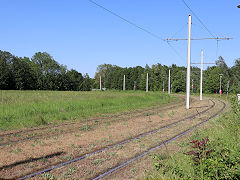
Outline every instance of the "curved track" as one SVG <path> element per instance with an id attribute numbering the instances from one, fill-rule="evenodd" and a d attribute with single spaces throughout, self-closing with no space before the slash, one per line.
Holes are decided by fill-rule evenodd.
<path id="1" fill-rule="evenodd" d="M 151 148 L 143 153 L 121 164 L 115 167 L 110 170 L 103 173 L 94 178 L 94 180 L 97 180 L 103 178 L 105 176 L 110 174 L 131 163 L 155 150 L 161 147 L 165 144 L 167 144 L 174 140 L 179 138 L 183 136 L 204 123 L 208 122 L 211 119 L 219 115 L 226 107 L 226 106 L 225 102 L 219 100 L 223 105 L 223 106 L 218 112 L 211 116 L 207 119 L 188 129 L 167 140 L 152 148 Z"/>
<path id="2" fill-rule="evenodd" d="M 215 106 L 215 102 L 211 100 L 213 103 L 211 106 L 204 110 L 198 113 L 170 124 L 166 125 L 154 130 L 138 135 L 132 138 L 127 139 L 107 147 L 105 147 L 93 152 L 85 154 L 72 160 L 49 167 L 49 168 L 34 172 L 25 176 L 20 177 L 19 179 L 27 179 L 33 177 L 42 173 L 48 172 L 54 169 L 65 166 L 74 162 L 84 159 L 89 156 L 97 154 L 104 151 L 129 142 L 140 138 L 148 135 L 156 133 L 163 129 L 168 128 L 186 120 L 191 120 L 195 118 L 200 114 L 203 114 L 210 110 Z M 224 110 L 226 105 L 223 101 L 224 107 L 219 111 L 215 114 L 207 119 L 183 132 L 180 133 L 168 140 L 163 142 L 157 146 L 156 146 L 141 154 L 110 170 L 99 175 L 99 176 L 95 178 L 98 179 L 110 173 L 115 171 L 128 164 L 156 149 L 163 145 L 165 142 L 165 144 L 174 140 L 182 136 L 193 129 L 199 126 L 210 119 L 217 116 L 219 114 Z"/>
<path id="3" fill-rule="evenodd" d="M 65 123 L 60 125 L 57 125 L 49 127 L 43 127 L 30 129 L 22 131 L 13 132 L 0 135 L 0 138 L 5 138 L 11 136 L 15 136 L 22 137 L 24 133 L 25 134 L 31 132 L 42 130 L 59 127 L 77 125 L 81 125 L 85 126 L 84 124 L 97 121 L 97 120 L 101 120 L 101 123 L 103 122 L 102 120 L 106 120 L 116 118 L 121 118 L 121 120 L 122 120 L 129 117 L 125 117 L 124 119 L 124 116 L 127 116 L 131 114 L 131 117 L 138 117 L 143 115 L 144 114 L 149 114 L 161 108 L 159 111 L 163 111 L 177 107 L 184 102 L 184 98 L 180 97 L 180 101 L 174 104 L 174 106 L 171 105 L 166 107 L 167 108 L 157 106 L 141 110 L 136 110 L 132 112 L 127 112 L 115 115 L 90 119 L 86 121 L 82 122 Z M 10 140 L 6 142 L 0 143 L 0 147 L 15 143 L 18 143 L 26 141 L 33 139 L 41 138 L 50 136 L 49 133 L 43 133 L 45 134 L 41 134 L 29 137 L 28 135 L 27 137 L 15 140 Z M 70 130 L 63 132 L 66 133 L 70 133 L 76 131 L 74 130 L 80 128 L 83 126 L 79 126 L 69 129 Z M 53 134 L 55 133 L 51 132 L 51 136 L 55 135 Z"/>

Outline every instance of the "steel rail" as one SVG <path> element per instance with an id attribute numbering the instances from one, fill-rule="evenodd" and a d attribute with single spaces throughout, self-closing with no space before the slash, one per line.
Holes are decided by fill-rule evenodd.
<path id="1" fill-rule="evenodd" d="M 124 112 L 116 115 L 112 115 L 108 116 L 106 115 L 101 117 L 91 118 L 86 120 L 88 121 L 80 122 L 64 123 L 52 126 L 36 128 L 28 129 L 15 132 L 8 133 L 2 134 L 0 134 L 1 139 L 3 137 L 14 135 L 16 135 L 18 134 L 31 132 L 35 131 L 42 130 L 50 128 L 55 128 L 65 126 L 71 125 L 84 123 L 88 122 L 92 122 L 93 121 L 105 119 L 116 118 L 121 116 L 128 115 L 134 113 L 141 113 L 153 110 L 162 107 L 162 105 L 158 106 L 156 106 L 149 108 L 138 110 L 134 110 L 130 112 Z M 182 104 L 180 103 L 184 102 L 184 98 L 180 97 L 181 100 L 175 104 Z M 163 110 L 175 107 L 177 107 L 176 105 L 172 107 L 163 108 Z"/>
<path id="2" fill-rule="evenodd" d="M 107 175 L 125 166 L 142 157 L 163 146 L 183 136 L 191 131 L 196 128 L 207 122 L 211 119 L 217 116 L 226 108 L 226 104 L 222 101 L 218 100 L 223 103 L 223 107 L 215 114 L 211 116 L 205 120 L 184 131 L 173 137 L 167 140 L 152 148 L 129 160 L 125 162 L 120 165 L 119 165 L 104 173 L 99 175 L 92 180 L 97 180 L 102 178 Z"/>
<path id="3" fill-rule="evenodd" d="M 10 144 L 23 142 L 29 140 L 35 139 L 38 138 L 42 138 L 47 136 L 47 134 L 39 134 L 41 135 L 37 135 L 30 137 L 28 137 L 16 140 L 11 140 L 6 142 L 0 143 L 0 147 L 3 146 L 9 145 Z M 131 116 L 135 118 L 141 116 L 143 113 L 154 111 L 159 108 L 161 107 L 152 107 L 154 108 L 150 108 L 142 111 L 141 110 L 137 110 L 139 111 L 134 113 L 139 115 L 137 115 Z M 169 107 L 161 109 L 159 110 L 161 111 L 171 109 L 177 107 L 183 102 L 185 101 L 181 101 L 177 103 L 178 104 L 170 107 Z M 79 123 L 74 123 L 75 125 L 78 124 L 87 123 L 101 119 L 104 120 L 108 118 L 100 118 L 98 119 L 91 119 L 91 121 Z M 110 119 L 113 118 L 118 118 L 122 116 L 132 114 L 132 113 L 133 112 L 129 113 L 118 115 L 115 117 L 109 117 Z M 76 131 L 74 130 L 80 128 L 83 126 L 78 126 L 80 127 L 75 127 L 77 128 L 70 130 L 72 131 L 64 131 L 70 133 Z M 22 131 L 22 133 L 28 133 L 29 131 L 25 132 L 27 131 Z M 72 124 L 67 124 L 70 125 L 74 125 Z M 127 118 L 122 118 L 125 119 Z M 40 130 L 42 129 L 37 129 Z M 53 128 L 52 126 L 51 128 Z M 45 129 L 47 129 L 46 127 Z M 31 130 L 30 132 L 32 132 Z M 19 132 L 18 134 L 20 134 Z M 141 114 L 138 114 L 139 113 Z"/>
<path id="4" fill-rule="evenodd" d="M 111 149 L 120 145 L 122 145 L 134 140 L 138 139 L 145 136 L 156 133 L 161 130 L 167 128 L 168 128 L 179 123 L 187 120 L 191 120 L 195 118 L 201 114 L 203 114 L 211 109 L 215 106 L 215 102 L 212 100 L 210 100 L 214 103 L 211 106 L 204 110 L 198 113 L 185 118 L 173 123 L 171 123 L 160 128 L 147 132 L 136 136 L 132 138 L 128 139 L 116 144 L 108 146 L 93 152 L 85 154 L 72 160 L 64 162 L 46 169 L 36 172 L 30 174 L 19 178 L 19 180 L 23 180 L 34 177 L 35 176 L 43 173 L 48 172 L 54 169 L 67 165 L 80 160 L 85 159 L 85 158 L 102 152 L 106 150 Z"/>

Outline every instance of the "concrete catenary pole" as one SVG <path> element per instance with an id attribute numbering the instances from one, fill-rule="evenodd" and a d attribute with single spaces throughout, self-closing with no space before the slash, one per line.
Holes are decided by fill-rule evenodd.
<path id="1" fill-rule="evenodd" d="M 147 72 L 146 81 L 146 92 L 148 92 L 148 74 Z"/>
<path id="2" fill-rule="evenodd" d="M 193 94 L 194 84 L 194 79 L 192 79 L 192 92 Z"/>
<path id="3" fill-rule="evenodd" d="M 170 91 L 171 87 L 170 82 L 171 84 L 170 78 L 171 80 L 171 73 L 169 68 L 169 72 L 168 83 L 168 94 L 172 93 Z"/>
<path id="4" fill-rule="evenodd" d="M 222 79 L 222 75 L 220 75 L 220 96 L 222 94 L 221 83 Z"/>
<path id="5" fill-rule="evenodd" d="M 200 78 L 200 99 L 202 102 L 202 88 L 203 74 L 203 50 L 201 50 L 201 65 Z"/>
<path id="6" fill-rule="evenodd" d="M 164 78 L 163 81 L 163 87 L 162 91 L 164 92 L 165 91 L 164 86 Z"/>
<path id="7" fill-rule="evenodd" d="M 227 97 L 228 97 L 229 85 L 229 81 L 228 79 L 227 86 Z"/>
<path id="8" fill-rule="evenodd" d="M 123 90 L 125 90 L 125 76 L 124 74 L 123 83 Z"/>
<path id="9" fill-rule="evenodd" d="M 100 90 L 102 90 L 101 83 L 101 75 L 100 78 Z"/>
<path id="10" fill-rule="evenodd" d="M 186 88 L 186 109 L 189 109 L 190 107 L 190 72 L 191 56 L 191 15 L 189 15 L 188 18 L 188 45 L 187 60 L 187 73 Z"/>

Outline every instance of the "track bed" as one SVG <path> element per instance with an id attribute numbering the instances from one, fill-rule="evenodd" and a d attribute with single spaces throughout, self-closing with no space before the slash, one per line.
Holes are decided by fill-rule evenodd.
<path id="1" fill-rule="evenodd" d="M 223 110 L 224 105 L 221 101 L 207 99 L 201 102 L 193 97 L 191 107 L 193 107 L 186 112 L 183 101 L 178 104 L 171 104 L 163 108 L 156 107 L 129 114 L 124 114 L 103 119 L 91 120 L 84 122 L 55 127 L 50 127 L 46 129 L 38 129 L 7 134 L 2 135 L 2 142 L 0 154 L 1 161 L 0 168 L 0 178 L 47 178 L 49 177 L 62 178 L 90 179 L 95 178 L 124 163 L 142 154 L 164 142 L 196 126 L 217 114 Z"/>

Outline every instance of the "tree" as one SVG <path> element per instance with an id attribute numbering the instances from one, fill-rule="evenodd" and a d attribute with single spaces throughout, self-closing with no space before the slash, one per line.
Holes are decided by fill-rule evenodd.
<path id="1" fill-rule="evenodd" d="M 36 89 L 36 81 L 37 77 L 32 68 L 32 62 L 27 57 L 21 58 L 17 57 L 13 57 L 11 67 L 12 72 L 14 80 L 15 85 L 15 89 L 22 90 L 29 90 Z"/>
<path id="2" fill-rule="evenodd" d="M 234 93 L 240 93 L 240 58 L 235 60 L 235 65 L 231 68 L 230 72 L 231 70 L 230 86 L 230 91 Z"/>
<path id="3" fill-rule="evenodd" d="M 14 84 L 12 80 L 12 76 L 11 72 L 10 67 L 13 57 L 13 55 L 11 53 L 3 51 L 0 50 L 0 89 L 14 89 L 13 84 Z"/>
<path id="4" fill-rule="evenodd" d="M 88 74 L 86 73 L 83 77 L 83 81 L 80 87 L 80 90 L 83 91 L 90 91 L 91 89 L 91 80 Z"/>
<path id="5" fill-rule="evenodd" d="M 71 91 L 78 91 L 82 90 L 81 87 L 81 86 L 83 82 L 83 77 L 81 73 L 80 73 L 75 70 L 72 69 L 66 73 L 67 83 L 67 89 Z"/>
<path id="6" fill-rule="evenodd" d="M 45 52 L 41 53 L 42 52 L 36 52 L 32 58 L 32 62 L 34 63 L 34 70 L 37 75 L 37 85 L 38 89 L 42 89 L 47 90 L 47 89 L 51 90 L 55 90 L 59 89 L 57 81 L 58 81 L 58 75 L 61 74 L 61 68 L 59 64 L 54 60 L 51 55 Z"/>

